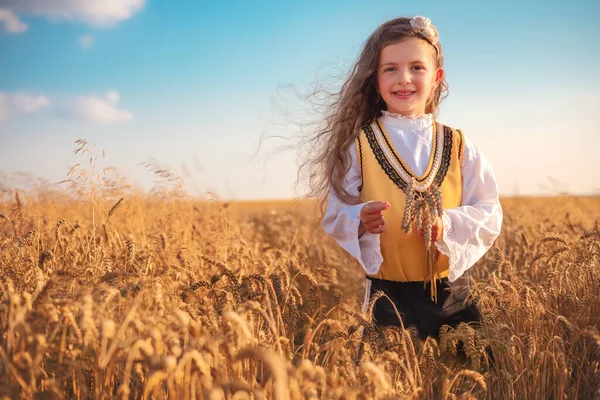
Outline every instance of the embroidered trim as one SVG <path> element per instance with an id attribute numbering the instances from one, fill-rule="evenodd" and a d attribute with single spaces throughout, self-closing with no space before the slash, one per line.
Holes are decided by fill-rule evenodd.
<path id="1" fill-rule="evenodd" d="M 416 177 L 405 168 L 400 168 L 391 155 L 391 148 L 386 146 L 384 143 L 385 137 L 384 133 L 380 130 L 378 125 L 373 124 L 375 136 L 379 145 L 382 149 L 386 156 L 386 159 L 402 178 L 406 182 L 415 181 L 415 189 L 419 191 L 424 191 L 431 187 L 435 177 L 436 172 L 439 170 L 442 159 L 442 155 L 441 152 L 434 153 L 434 159 L 430 161 L 431 165 L 430 173 L 424 182 L 418 182 Z M 443 129 L 438 129 L 434 129 L 438 133 L 435 139 L 438 148 L 443 148 L 444 144 Z"/>
<path id="2" fill-rule="evenodd" d="M 373 131 L 371 125 L 364 125 L 363 130 L 368 142 L 379 164 L 386 174 L 402 191 L 406 191 L 407 187 L 407 182 L 403 180 L 393 167 L 389 163 L 386 158 L 386 157 L 381 148 L 377 143 L 374 132 Z"/>
<path id="3" fill-rule="evenodd" d="M 438 132 L 443 132 L 443 134 L 438 134 L 438 140 L 442 142 L 437 146 L 444 149 L 441 152 L 441 157 L 439 151 L 431 170 L 432 174 L 425 184 L 415 186 L 416 191 L 425 191 L 433 184 L 440 186 L 448 172 L 450 164 L 452 152 L 452 129 L 439 123 Z M 408 174 L 402 177 L 401 172 L 407 172 L 402 170 L 394 168 L 392 164 L 394 160 L 387 156 L 381 146 L 378 140 L 378 136 L 374 129 L 377 124 L 370 124 L 363 127 L 364 132 L 372 151 L 381 167 L 386 174 L 402 191 L 406 192 L 408 180 L 412 178 L 412 174 Z M 381 131 L 378 133 L 383 136 Z"/>
<path id="4" fill-rule="evenodd" d="M 359 187 L 358 188 L 359 193 L 361 193 L 364 184 L 363 167 L 362 148 L 361 141 L 359 136 L 356 141 L 359 154 L 359 160 L 361 179 L 361 183 Z"/>
<path id="5" fill-rule="evenodd" d="M 460 160 L 462 159 L 462 155 L 464 148 L 465 143 L 464 140 L 464 135 L 462 131 L 463 130 L 457 129 L 457 131 L 459 135 L 459 140 L 458 159 Z"/>
<path id="6" fill-rule="evenodd" d="M 453 139 L 453 135 L 452 128 L 446 126 L 442 126 L 444 131 L 444 146 L 440 168 L 437 173 L 436 177 L 434 180 L 434 184 L 439 187 L 442 183 L 446 176 L 448 172 L 451 160 L 452 155 Z"/>
<path id="7" fill-rule="evenodd" d="M 423 178 L 419 178 L 412 174 L 409 169 L 397 154 L 394 149 L 394 147 L 388 142 L 387 133 L 381 126 L 378 120 L 376 120 L 378 131 L 385 142 L 389 151 L 397 161 L 404 172 L 409 176 L 415 178 L 416 182 L 427 182 L 434 173 L 435 175 L 436 165 L 436 161 L 439 161 L 439 152 L 442 145 L 441 140 L 441 135 L 438 134 L 438 128 L 437 124 L 433 123 L 433 134 L 432 159 L 429 160 L 428 165 L 429 169 Z M 408 181 L 407 177 L 403 178 Z"/>

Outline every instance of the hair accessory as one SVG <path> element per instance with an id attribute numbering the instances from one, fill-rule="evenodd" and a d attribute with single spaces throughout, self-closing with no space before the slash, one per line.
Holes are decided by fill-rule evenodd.
<path id="1" fill-rule="evenodd" d="M 418 31 L 418 32 L 435 46 L 437 46 L 438 40 L 438 36 L 437 32 L 430 19 L 422 16 L 415 16 L 410 20 L 410 24 L 412 28 Z"/>

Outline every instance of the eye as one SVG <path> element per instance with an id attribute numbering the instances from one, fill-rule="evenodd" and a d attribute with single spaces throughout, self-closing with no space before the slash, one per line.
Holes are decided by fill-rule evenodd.
<path id="1" fill-rule="evenodd" d="M 396 70 L 396 68 L 394 67 L 388 67 L 384 69 L 384 72 L 390 72 L 390 71 L 392 72 Z"/>
<path id="2" fill-rule="evenodd" d="M 411 68 L 414 70 L 424 70 L 425 68 L 423 66 L 419 65 L 416 65 Z"/>

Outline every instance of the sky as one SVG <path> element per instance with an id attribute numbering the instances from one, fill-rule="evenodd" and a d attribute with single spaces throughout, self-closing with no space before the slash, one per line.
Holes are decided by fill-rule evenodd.
<path id="1" fill-rule="evenodd" d="M 595 119 L 600 111 L 600 81 L 597 76 L 600 63 L 600 2 L 594 0 L 416 1 L 351 0 L 253 1 L 64 0 L 0 0 L 0 180 L 11 183 L 27 174 L 54 183 L 64 180 L 70 167 L 86 159 L 73 153 L 76 139 L 85 139 L 106 155 L 97 161 L 98 167 L 109 166 L 145 190 L 153 186 L 156 177 L 142 164 L 152 159 L 181 176 L 189 193 L 200 196 L 209 192 L 226 199 L 288 198 L 302 193 L 302 187 L 296 184 L 298 157 L 294 150 L 278 150 L 279 146 L 292 143 L 272 137 L 297 135 L 299 125 L 309 118 L 310 103 L 301 96 L 318 82 L 341 85 L 336 77 L 350 69 L 369 34 L 386 20 L 399 16 L 423 15 L 431 19 L 440 34 L 450 95 L 441 105 L 440 122 L 462 129 L 492 163 L 502 195 L 548 195 L 564 192 L 576 194 L 600 193 L 600 125 Z"/>

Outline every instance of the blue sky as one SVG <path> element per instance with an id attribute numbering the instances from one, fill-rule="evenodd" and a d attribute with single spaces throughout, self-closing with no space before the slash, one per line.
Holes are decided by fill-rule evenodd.
<path id="1" fill-rule="evenodd" d="M 425 15 L 437 26 L 444 51 L 451 96 L 442 104 L 440 121 L 463 129 L 493 163 L 502 194 L 548 194 L 564 190 L 576 193 L 597 192 L 600 188 L 600 127 L 594 119 L 600 109 L 600 81 L 596 75 L 600 61 L 599 29 L 600 3 L 593 1 L 288 1 L 177 2 L 133 0 L 64 0 L 59 8 L 43 0 L 0 0 L 0 172 L 22 171 L 55 183 L 63 179 L 70 166 L 82 160 L 73 155 L 74 140 L 85 137 L 107 152 L 103 164 L 113 166 L 146 189 L 154 177 L 138 164 L 152 157 L 183 175 L 190 192 L 200 195 L 210 191 L 227 198 L 277 198 L 293 196 L 297 166 L 294 152 L 269 152 L 277 143 L 270 142 L 254 157 L 261 135 L 293 134 L 304 103 L 299 103 L 292 90 L 306 90 L 310 84 L 349 68 L 369 34 L 383 21 L 398 16 Z"/>

